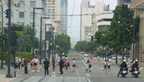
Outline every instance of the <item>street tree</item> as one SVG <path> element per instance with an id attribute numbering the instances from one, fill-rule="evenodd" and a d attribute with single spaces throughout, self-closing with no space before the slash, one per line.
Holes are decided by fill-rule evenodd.
<path id="1" fill-rule="evenodd" d="M 56 44 L 54 45 L 59 45 L 59 52 L 62 53 L 66 53 L 67 55 L 69 48 L 70 50 L 71 45 L 70 41 L 70 37 L 69 36 L 65 34 L 60 34 L 62 35 L 57 35 L 56 38 Z"/>
<path id="2" fill-rule="evenodd" d="M 108 47 L 109 47 L 116 51 L 120 51 L 122 49 L 127 48 L 125 49 L 130 49 L 131 45 L 133 41 L 132 42 L 133 36 L 133 26 L 135 26 L 136 28 L 135 30 L 136 32 L 138 28 L 137 28 L 134 23 L 136 21 L 133 19 L 134 13 L 134 11 L 126 6 L 127 5 L 123 5 L 121 6 L 117 6 L 115 10 L 112 12 L 114 13 L 113 18 L 111 22 L 108 35 L 107 34 L 108 40 Z"/>

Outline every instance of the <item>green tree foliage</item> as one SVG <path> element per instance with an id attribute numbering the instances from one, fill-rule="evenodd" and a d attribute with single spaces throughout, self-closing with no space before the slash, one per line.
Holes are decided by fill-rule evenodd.
<path id="1" fill-rule="evenodd" d="M 124 48 L 130 49 L 131 43 L 132 45 L 132 40 L 133 36 L 132 35 L 133 31 L 133 27 L 132 27 L 134 23 L 133 24 L 134 18 L 133 20 L 134 11 L 132 9 L 125 7 L 121 6 L 117 6 L 115 10 L 113 11 L 114 13 L 113 19 L 110 26 L 108 36 L 108 45 L 109 47 L 114 49 L 115 51 L 119 51 L 123 48 Z"/>
<path id="2" fill-rule="evenodd" d="M 106 39 L 108 39 L 107 35 L 109 31 L 109 27 L 111 26 L 107 25 L 102 25 L 97 28 L 99 29 L 95 34 L 96 43 L 100 44 L 98 45 L 106 46 L 108 44 L 108 40 Z"/>
<path id="3" fill-rule="evenodd" d="M 77 43 L 74 48 L 76 49 L 74 50 L 87 52 L 93 53 L 96 47 L 98 47 L 98 44 L 97 43 L 93 41 L 89 42 L 84 41 L 81 41 L 77 42 Z"/>
<path id="4" fill-rule="evenodd" d="M 56 45 L 59 45 L 59 52 L 62 53 L 68 53 L 68 51 L 70 48 L 71 47 L 70 38 L 69 36 L 65 34 L 60 34 L 62 35 L 57 35 L 56 40 Z"/>

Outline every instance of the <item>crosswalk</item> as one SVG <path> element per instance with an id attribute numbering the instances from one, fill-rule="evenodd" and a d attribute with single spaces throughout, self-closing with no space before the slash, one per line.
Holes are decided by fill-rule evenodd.
<path id="1" fill-rule="evenodd" d="M 51 77 L 45 76 L 44 78 L 41 76 L 32 76 L 27 79 L 21 82 L 90 82 L 86 79 L 88 78 L 82 77 Z M 20 79 L 13 80 L 12 82 L 20 82 L 21 79 L 22 81 L 22 78 L 18 78 Z"/>

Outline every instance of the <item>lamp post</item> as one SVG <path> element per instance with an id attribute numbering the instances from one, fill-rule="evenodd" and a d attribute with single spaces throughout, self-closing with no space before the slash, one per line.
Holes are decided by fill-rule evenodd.
<path id="1" fill-rule="evenodd" d="M 11 78 L 12 76 L 10 73 L 10 59 L 11 55 L 10 57 L 11 51 L 11 27 L 10 29 L 11 25 L 11 0 L 8 0 L 8 63 L 7 61 L 8 65 L 6 66 L 8 66 L 7 70 L 8 69 L 7 71 L 6 78 Z"/>
<path id="2" fill-rule="evenodd" d="M 32 57 L 34 57 L 34 34 L 35 22 L 35 9 L 45 9 L 43 8 L 35 8 L 34 6 L 33 11 L 33 30 L 32 43 Z"/>
<path id="3" fill-rule="evenodd" d="M 41 60 L 42 56 L 41 58 L 42 51 L 41 53 L 42 47 L 41 45 L 42 41 L 42 19 L 50 19 L 47 17 L 41 17 L 40 24 L 40 50 L 39 48 L 40 56 L 40 63 L 41 65 Z"/>
<path id="4" fill-rule="evenodd" d="M 49 24 L 45 24 L 45 49 L 44 54 L 46 59 L 46 26 Z"/>
<path id="5" fill-rule="evenodd" d="M 53 56 L 53 52 L 54 46 L 53 48 L 54 45 L 54 41 L 53 43 L 54 37 L 53 39 L 54 33 L 54 29 L 56 28 L 52 27 L 50 28 L 49 28 L 51 33 L 52 45 L 52 58 Z"/>
<path id="6" fill-rule="evenodd" d="M 1 12 L 2 18 L 2 41 L 1 44 L 2 42 L 2 47 L 1 60 L 1 69 L 3 69 L 3 5 L 1 5 L 1 9 L 2 13 Z"/>

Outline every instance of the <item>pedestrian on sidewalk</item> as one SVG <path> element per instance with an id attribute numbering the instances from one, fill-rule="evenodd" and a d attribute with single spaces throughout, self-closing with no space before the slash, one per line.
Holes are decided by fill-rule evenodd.
<path id="1" fill-rule="evenodd" d="M 56 58 L 52 57 L 52 63 L 54 70 L 55 68 L 55 59 Z"/>
<path id="2" fill-rule="evenodd" d="M 25 74 L 29 74 L 28 71 L 28 62 L 26 58 L 24 61 L 24 67 L 25 65 L 24 70 Z"/>
<path id="3" fill-rule="evenodd" d="M 59 64 L 60 70 L 60 74 L 63 74 L 63 70 L 64 64 L 63 58 L 61 58 Z"/>
<path id="4" fill-rule="evenodd" d="M 45 57 L 45 61 L 44 61 L 42 66 L 44 67 L 45 75 L 47 75 L 45 74 L 49 75 L 49 70 L 48 69 L 50 64 L 48 59 L 46 58 Z"/>
<path id="5" fill-rule="evenodd" d="M 75 71 L 76 67 L 76 63 L 75 58 L 73 58 L 72 65 L 73 66 L 72 71 Z"/>

